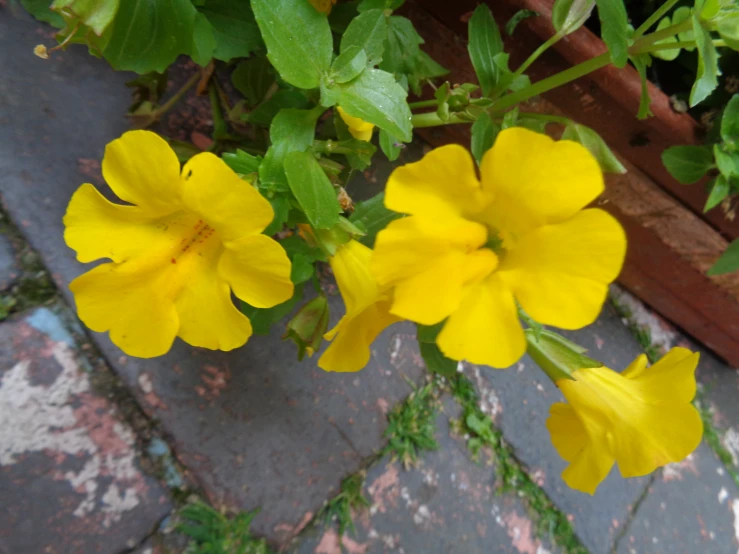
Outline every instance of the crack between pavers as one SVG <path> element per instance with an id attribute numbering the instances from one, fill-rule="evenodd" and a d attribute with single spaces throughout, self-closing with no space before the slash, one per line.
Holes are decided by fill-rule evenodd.
<path id="1" fill-rule="evenodd" d="M 335 422 L 331 421 L 329 423 L 331 424 L 342 438 L 352 449 L 361 460 L 363 457 L 359 450 L 356 448 L 351 439 Z"/>
<path id="2" fill-rule="evenodd" d="M 152 529 L 141 539 L 134 546 L 126 548 L 117 554 L 130 554 L 142 548 L 147 541 L 152 538 L 158 533 L 166 519 L 172 516 L 175 511 L 175 507 L 163 516 L 156 521 Z"/>
<path id="3" fill-rule="evenodd" d="M 646 499 L 650 492 L 651 488 L 658 476 L 662 474 L 661 467 L 659 470 L 654 472 L 650 475 L 649 479 L 640 495 L 629 512 L 626 519 L 623 523 L 621 530 L 614 538 L 610 554 L 616 554 L 622 540 L 624 539 L 637 516 L 642 504 Z"/>

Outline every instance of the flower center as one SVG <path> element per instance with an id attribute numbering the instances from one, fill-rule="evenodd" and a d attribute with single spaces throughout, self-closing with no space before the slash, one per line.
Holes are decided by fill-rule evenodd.
<path id="1" fill-rule="evenodd" d="M 172 259 L 172 263 L 177 263 L 177 260 L 190 253 L 202 256 L 211 244 L 205 244 L 211 239 L 215 233 L 214 229 L 202 220 L 198 219 L 192 228 L 192 231 L 181 240 L 177 250 Z"/>

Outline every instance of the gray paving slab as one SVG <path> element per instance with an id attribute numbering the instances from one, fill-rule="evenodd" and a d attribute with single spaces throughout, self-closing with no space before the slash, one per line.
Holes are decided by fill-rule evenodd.
<path id="1" fill-rule="evenodd" d="M 123 420 L 110 400 L 92 386 L 88 366 L 60 317 L 48 308 L 40 308 L 0 324 L 0 500 L 0 551 L 10 553 L 85 553 L 116 554 L 141 542 L 171 509 L 168 493 L 157 481 L 142 472 L 133 432 Z"/>
<path id="2" fill-rule="evenodd" d="M 153 360 L 128 359 L 101 334 L 93 337 L 111 364 L 133 390 L 148 413 L 159 420 L 170 437 L 176 454 L 213 503 L 237 510 L 263 508 L 253 528 L 276 543 L 286 541 L 338 486 L 342 477 L 353 472 L 382 444 L 386 410 L 411 391 L 406 379 L 419 379 L 421 362 L 412 346 L 412 327 L 399 325 L 388 330 L 375 345 L 376 355 L 369 367 L 355 376 L 331 375 L 317 369 L 314 360 L 297 363 L 293 345 L 281 341 L 278 332 L 269 337 L 255 337 L 244 349 L 226 354 L 197 350 L 179 342 L 167 356 Z M 62 241 L 62 216 L 72 192 L 83 182 L 98 179 L 99 161 L 106 143 L 126 131 L 124 116 L 130 96 L 123 83 L 129 76 L 114 73 L 105 63 L 89 56 L 84 48 L 73 47 L 45 62 L 33 56 L 32 50 L 49 29 L 24 18 L 14 20 L 7 11 L 0 13 L 0 71 L 5 77 L 0 84 L 0 189 L 9 212 L 47 264 L 69 300 L 66 284 L 85 270 Z M 375 178 L 370 174 L 364 186 L 358 183 L 353 188 L 368 193 Z M 340 299 L 336 295 L 330 299 L 335 320 L 340 313 Z"/>
<path id="3" fill-rule="evenodd" d="M 739 489 L 711 450 L 704 444 L 683 462 L 666 466 L 658 475 L 649 488 L 649 492 L 637 512 L 637 516 L 618 543 L 617 554 L 650 554 L 654 553 L 691 554 L 702 552 L 714 554 L 735 554 L 739 549 Z"/>
<path id="4" fill-rule="evenodd" d="M 592 497 L 568 488 L 559 475 L 567 465 L 553 448 L 545 424 L 551 404 L 563 400 L 560 392 L 527 355 L 516 365 L 506 370 L 497 370 L 465 364 L 465 372 L 477 385 L 485 408 L 494 419 L 520 460 L 561 511 L 567 514 L 580 540 L 594 554 L 608 554 L 621 527 L 629 518 L 633 507 L 645 488 L 649 478 L 622 479 L 615 468 Z M 625 368 L 641 351 L 634 338 L 610 305 L 606 305 L 598 321 L 587 329 L 565 334 L 572 340 L 589 349 L 591 356 L 618 370 Z"/>
<path id="5" fill-rule="evenodd" d="M 477 553 L 516 554 L 548 554 L 555 551 L 536 538 L 533 525 L 520 499 L 511 495 L 498 496 L 495 491 L 495 470 L 490 464 L 472 462 L 464 441 L 450 433 L 449 416 L 458 416 L 458 409 L 449 397 L 443 400 L 444 409 L 437 418 L 439 450 L 424 453 L 420 465 L 406 470 L 401 463 L 385 456 L 369 469 L 365 483 L 364 493 L 372 507 L 356 516 L 356 534 L 348 532 L 341 540 L 333 526 L 319 526 L 303 535 L 289 551 L 293 554 L 341 554 L 342 550 L 351 554 L 414 554 L 418 553 L 439 554 Z"/>

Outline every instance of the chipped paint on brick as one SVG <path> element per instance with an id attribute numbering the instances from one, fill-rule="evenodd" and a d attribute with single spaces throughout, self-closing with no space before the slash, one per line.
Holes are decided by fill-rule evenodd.
<path id="1" fill-rule="evenodd" d="M 541 543 L 533 535 L 533 525 L 530 519 L 515 512 L 509 512 L 503 517 L 509 537 L 512 539 L 512 545 L 522 554 L 543 554 Z"/>
<path id="2" fill-rule="evenodd" d="M 494 422 L 499 414 L 503 412 L 502 405 L 496 392 L 493 388 L 489 386 L 487 382 L 482 375 L 479 367 L 471 364 L 465 364 L 472 370 L 467 374 L 471 374 L 479 394 L 479 403 L 481 411 L 490 417 Z"/>
<path id="3" fill-rule="evenodd" d="M 675 330 L 664 320 L 651 311 L 640 301 L 635 297 L 623 289 L 614 285 L 611 289 L 612 296 L 618 303 L 629 311 L 630 315 L 626 324 L 630 323 L 649 330 L 652 344 L 658 346 L 667 351 L 673 346 L 678 336 Z"/>
<path id="4" fill-rule="evenodd" d="M 340 540 L 337 532 L 333 529 L 328 529 L 324 534 L 321 539 L 315 550 L 315 554 L 340 554 L 344 551 L 349 554 L 366 554 L 370 545 L 366 543 L 359 543 L 344 535 Z"/>
<path id="5" fill-rule="evenodd" d="M 51 473 L 53 479 L 67 481 L 73 490 L 82 497 L 72 511 L 77 518 L 97 514 L 103 527 L 107 528 L 121 519 L 123 514 L 139 505 L 141 495 L 148 490 L 145 480 L 134 464 L 134 437 L 130 430 L 119 422 L 108 402 L 91 394 L 89 376 L 81 370 L 73 352 L 63 338 L 62 342 L 51 343 L 41 352 L 23 353 L 29 358 L 23 359 L 0 376 L 0 466 L 8 466 L 20 463 L 24 456 L 31 453 L 42 453 L 54 459 L 58 468 Z M 58 365 L 59 371 L 50 383 L 35 385 L 32 376 L 32 366 L 39 355 L 47 356 Z M 67 470 L 58 467 L 68 460 L 76 461 L 81 459 L 85 461 L 81 469 Z M 49 320 L 36 318 L 36 323 Z M 61 338 L 58 334 L 48 333 L 53 337 Z"/>
<path id="6" fill-rule="evenodd" d="M 371 513 L 382 512 L 386 512 L 388 508 L 395 507 L 400 494 L 399 483 L 399 472 L 397 464 L 390 464 L 384 473 L 377 478 L 367 489 L 373 500 L 373 504 L 371 508 Z"/>
<path id="7" fill-rule="evenodd" d="M 684 472 L 688 471 L 699 477 L 699 472 L 696 466 L 694 454 L 690 454 L 683 461 L 668 464 L 663 468 L 662 477 L 663 481 L 668 482 L 676 480 L 682 481 L 684 476 Z"/>
<path id="8" fill-rule="evenodd" d="M 723 437 L 722 441 L 724 446 L 731 455 L 734 466 L 739 466 L 739 433 L 735 428 L 731 427 L 726 432 Z"/>

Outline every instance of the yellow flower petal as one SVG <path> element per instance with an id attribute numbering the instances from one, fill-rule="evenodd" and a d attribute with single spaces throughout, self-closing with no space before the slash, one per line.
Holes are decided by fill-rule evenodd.
<path id="1" fill-rule="evenodd" d="M 547 429 L 550 433 L 552 442 L 560 456 L 565 460 L 572 463 L 587 445 L 589 441 L 586 430 L 573 408 L 569 405 L 564 403 L 554 403 L 550 409 L 550 416 L 546 422 Z"/>
<path id="2" fill-rule="evenodd" d="M 639 356 L 622 375 L 604 367 L 581 369 L 573 373 L 574 380 L 562 380 L 557 383 L 570 405 L 554 405 L 548 424 L 553 443 L 562 457 L 572 463 L 562 476 L 570 486 L 592 494 L 614 461 L 618 463 L 621 474 L 626 477 L 646 475 L 658 467 L 682 460 L 700 444 L 703 429 L 700 415 L 691 403 L 695 390 L 695 370 L 699 356 L 681 348 L 673 350 L 658 363 L 647 369 L 644 356 Z M 575 423 L 572 416 L 573 412 L 579 421 Z M 583 429 L 588 440 L 583 442 Z"/>
<path id="3" fill-rule="evenodd" d="M 181 180 L 180 175 L 180 164 L 175 153 L 166 141 L 153 132 L 139 130 L 127 132 L 107 145 L 102 164 L 102 172 L 106 181 L 115 194 L 123 200 L 139 207 L 148 214 L 162 216 L 180 209 Z"/>
<path id="4" fill-rule="evenodd" d="M 330 264 L 337 282 L 338 287 L 346 307 L 347 316 L 353 317 L 361 313 L 367 307 L 377 302 L 381 297 L 378 285 L 371 273 L 369 268 L 373 250 L 355 240 L 351 240 L 339 247 L 335 255 L 330 258 Z"/>
<path id="5" fill-rule="evenodd" d="M 268 308 L 286 301 L 293 296 L 294 286 L 290 278 L 291 264 L 283 248 L 274 240 L 263 235 L 251 235 L 228 243 L 218 265 L 218 274 L 230 284 L 236 296 L 252 306 L 259 308 Z"/>
<path id="6" fill-rule="evenodd" d="M 388 179 L 385 196 L 385 204 L 389 209 L 400 213 L 419 214 L 432 218 L 456 216 L 479 212 L 484 207 L 484 200 L 479 182 L 476 175 L 474 162 L 468 151 L 461 146 L 453 144 L 434 149 L 424 156 L 422 160 L 396 168 Z"/>
<path id="7" fill-rule="evenodd" d="M 335 337 L 318 362 L 319 367 L 327 371 L 344 372 L 353 372 L 361 370 L 369 362 L 371 354 L 370 346 L 379 334 L 390 325 L 400 320 L 389 313 L 390 302 L 386 300 L 378 302 L 367 307 L 360 313 L 354 317 L 344 316 L 337 326 L 326 334 L 326 339 Z"/>
<path id="8" fill-rule="evenodd" d="M 110 331 L 110 340 L 128 354 L 143 358 L 150 358 L 164 354 L 170 349 L 179 328 L 179 319 L 174 304 L 156 280 L 152 279 L 154 269 L 150 266 L 136 265 L 129 263 L 119 264 L 107 263 L 96 267 L 71 282 L 70 289 L 74 294 L 79 318 L 92 330 L 98 332 Z"/>
<path id="9" fill-rule="evenodd" d="M 607 286 L 616 278 L 622 267 L 626 249 L 626 237 L 620 224 L 609 214 L 599 209 L 587 209 L 562 223 L 540 227 L 522 237 L 513 249 L 507 252 L 500 267 L 501 275 L 525 311 L 538 322 L 566 329 L 578 329 L 593 322 L 599 314 L 607 294 Z"/>
<path id="10" fill-rule="evenodd" d="M 229 351 L 244 345 L 253 332 L 249 319 L 238 310 L 231 299 L 231 290 L 227 282 L 216 273 L 215 264 L 208 259 L 197 271 L 193 271 L 186 285 L 177 297 L 175 305 L 179 315 L 180 325 L 177 335 L 190 345 L 217 350 Z"/>
<path id="11" fill-rule="evenodd" d="M 358 117 L 354 117 L 345 112 L 341 107 L 337 107 L 337 110 L 341 118 L 346 124 L 351 135 L 356 139 L 368 142 L 371 140 L 375 125 L 364 121 Z"/>
<path id="12" fill-rule="evenodd" d="M 216 229 L 224 242 L 232 241 L 244 236 L 259 233 L 267 227 L 274 217 L 274 212 L 269 202 L 249 183 L 239 178 L 237 174 L 227 166 L 224 161 L 211 153 L 200 153 L 189 160 L 183 170 L 184 185 L 183 200 L 188 211 L 197 214 L 212 227 Z"/>
<path id="13" fill-rule="evenodd" d="M 89 262 L 103 258 L 108 258 L 116 262 L 121 262 L 131 257 L 151 249 L 154 244 L 165 238 L 165 233 L 154 223 L 154 219 L 139 207 L 113 204 L 105 198 L 90 184 L 82 184 L 72 197 L 63 220 L 65 227 L 64 238 L 67 245 L 77 252 L 77 259 L 81 262 Z"/>
<path id="14" fill-rule="evenodd" d="M 457 360 L 467 360 L 472 363 L 502 368 L 512 365 L 523 355 L 526 349 L 525 337 L 518 319 L 517 308 L 512 294 L 495 273 L 482 282 L 469 286 L 458 309 L 449 317 L 437 339 L 437 344 L 442 352 L 448 357 Z"/>
<path id="15" fill-rule="evenodd" d="M 516 127 L 501 131 L 493 147 L 485 154 L 480 167 L 483 189 L 493 197 L 485 216 L 493 227 L 519 236 L 531 229 L 545 224 L 561 222 L 571 217 L 602 193 L 604 186 L 602 173 L 596 160 L 584 146 L 571 141 L 555 141 L 545 135 L 522 128 Z"/>
<path id="16" fill-rule="evenodd" d="M 607 446 L 604 442 L 598 443 L 594 442 L 588 444 L 572 462 L 562 473 L 562 477 L 566 484 L 571 488 L 591 495 L 595 494 L 597 487 L 609 474 L 614 464 L 613 458 L 608 453 Z"/>

